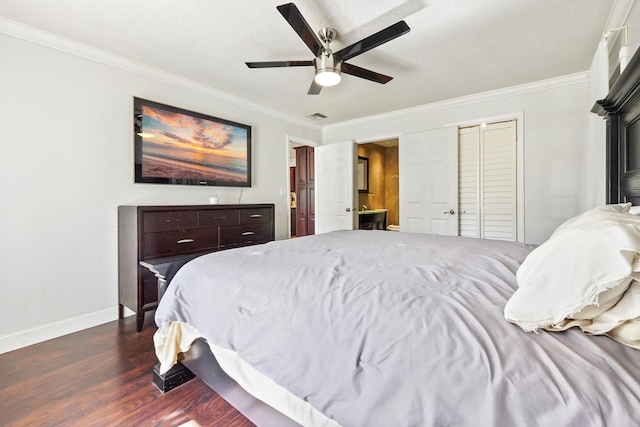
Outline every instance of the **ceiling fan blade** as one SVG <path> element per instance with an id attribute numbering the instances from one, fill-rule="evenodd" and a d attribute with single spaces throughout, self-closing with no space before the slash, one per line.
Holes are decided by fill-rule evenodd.
<path id="1" fill-rule="evenodd" d="M 333 55 L 340 60 L 345 61 L 370 50 L 409 32 L 410 28 L 405 21 L 400 21 L 378 32 L 342 49 Z"/>
<path id="2" fill-rule="evenodd" d="M 265 61 L 261 62 L 244 62 L 250 68 L 263 68 L 284 67 L 309 66 L 314 66 L 313 61 Z"/>
<path id="3" fill-rule="evenodd" d="M 382 84 L 388 83 L 393 77 L 388 76 L 366 69 L 350 64 L 346 63 L 342 63 L 341 68 L 341 72 L 347 74 L 351 75 L 365 79 Z"/>
<path id="4" fill-rule="evenodd" d="M 278 10 L 313 53 L 317 58 L 323 51 L 323 45 L 300 12 L 294 3 L 284 4 L 276 7 Z"/>
<path id="5" fill-rule="evenodd" d="M 323 86 L 320 85 L 313 80 L 311 85 L 309 89 L 307 94 L 310 95 L 318 95 L 320 92 Z"/>

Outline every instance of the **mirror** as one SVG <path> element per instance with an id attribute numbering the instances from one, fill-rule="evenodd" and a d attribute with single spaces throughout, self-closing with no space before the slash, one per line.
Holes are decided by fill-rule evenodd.
<path id="1" fill-rule="evenodd" d="M 364 193 L 369 193 L 369 175 L 368 158 L 366 157 L 358 156 L 357 169 L 357 187 L 359 192 Z"/>

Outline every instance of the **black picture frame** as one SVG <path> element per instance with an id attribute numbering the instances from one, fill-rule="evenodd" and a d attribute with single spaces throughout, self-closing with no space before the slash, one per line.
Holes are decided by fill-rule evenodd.
<path id="1" fill-rule="evenodd" d="M 242 187 L 251 187 L 251 126 L 188 110 L 140 98 L 134 96 L 134 167 L 135 183 L 145 183 L 179 185 Z"/>

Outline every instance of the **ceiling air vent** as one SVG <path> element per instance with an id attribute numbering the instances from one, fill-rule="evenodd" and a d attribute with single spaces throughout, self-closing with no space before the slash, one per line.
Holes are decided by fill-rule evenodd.
<path id="1" fill-rule="evenodd" d="M 312 114 L 307 116 L 305 116 L 314 120 L 321 120 L 327 118 L 327 116 L 323 114 L 319 113 L 314 113 Z"/>

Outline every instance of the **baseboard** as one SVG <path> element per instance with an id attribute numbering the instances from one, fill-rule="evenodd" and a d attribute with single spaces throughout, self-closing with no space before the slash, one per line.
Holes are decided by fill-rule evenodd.
<path id="1" fill-rule="evenodd" d="M 26 329 L 7 334 L 0 336 L 0 354 L 4 353 L 75 332 L 109 322 L 118 319 L 118 311 L 117 307 L 113 307 L 86 314 L 72 317 Z M 129 313 L 125 312 L 125 315 Z"/>

